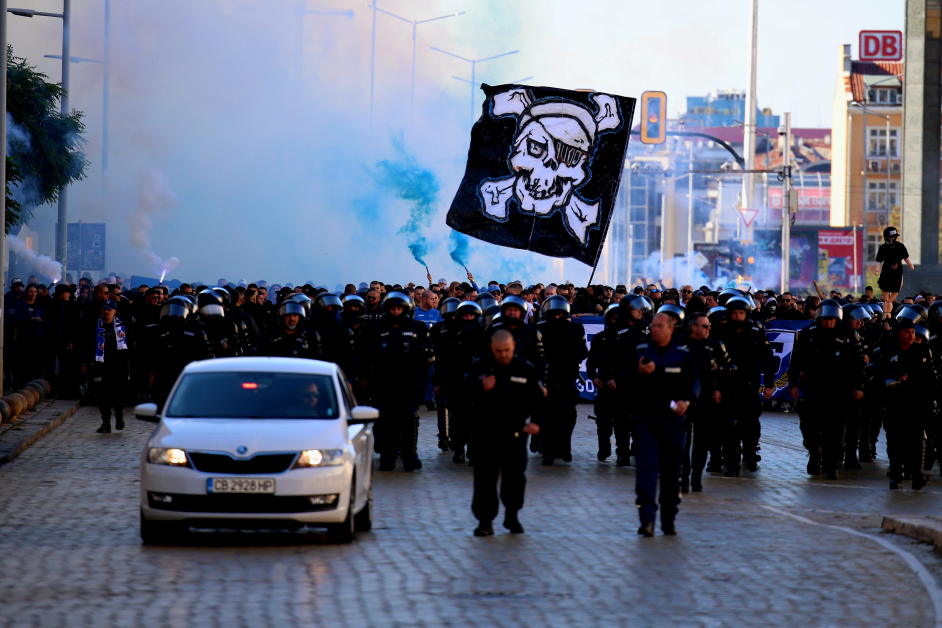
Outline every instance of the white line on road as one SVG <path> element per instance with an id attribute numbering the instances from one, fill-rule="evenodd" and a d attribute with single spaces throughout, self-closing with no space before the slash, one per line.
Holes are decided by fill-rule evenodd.
<path id="1" fill-rule="evenodd" d="M 936 628 L 942 628 L 942 591 L 935 579 L 922 563 L 910 552 L 898 547 L 886 540 L 873 535 L 857 531 L 847 527 L 822 523 L 767 505 L 762 505 L 761 507 L 777 514 L 811 525 L 835 529 L 849 534 L 867 539 L 877 543 L 900 556 L 917 576 L 925 587 L 933 603 L 935 611 L 935 624 Z"/>

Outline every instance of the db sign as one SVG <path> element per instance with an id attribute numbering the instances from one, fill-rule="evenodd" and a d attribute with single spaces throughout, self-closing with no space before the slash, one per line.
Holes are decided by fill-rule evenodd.
<path id="1" fill-rule="evenodd" d="M 861 31 L 859 37 L 859 57 L 861 61 L 898 61 L 902 59 L 902 31 Z"/>

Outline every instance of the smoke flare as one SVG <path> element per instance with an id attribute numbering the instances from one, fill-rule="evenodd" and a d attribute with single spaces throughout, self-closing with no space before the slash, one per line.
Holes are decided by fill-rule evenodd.
<path id="1" fill-rule="evenodd" d="M 396 138 L 392 141 L 399 158 L 395 160 L 384 160 L 376 163 L 376 177 L 378 184 L 399 198 L 413 203 L 409 211 L 409 220 L 399 229 L 398 233 L 406 235 L 409 240 L 408 247 L 414 258 L 421 264 L 426 265 L 425 258 L 428 252 L 428 242 L 423 233 L 430 223 L 435 211 L 435 203 L 440 186 L 434 172 L 419 166 L 416 159 L 405 150 L 402 138 Z"/>
<path id="2" fill-rule="evenodd" d="M 11 234 L 7 236 L 7 243 L 8 247 L 24 260 L 31 264 L 37 269 L 39 273 L 47 277 L 51 280 L 60 278 L 62 274 L 62 264 L 45 255 L 39 255 L 34 251 L 27 247 L 26 243 L 16 235 Z"/>
<path id="3" fill-rule="evenodd" d="M 452 244 L 452 249 L 450 252 L 451 259 L 457 264 L 466 268 L 470 242 L 467 236 L 457 231 L 453 230 L 450 235 L 450 239 Z"/>
<path id="4" fill-rule="evenodd" d="M 153 252 L 149 236 L 152 226 L 152 216 L 165 209 L 175 208 L 180 204 L 176 195 L 169 186 L 169 182 L 163 172 L 156 168 L 148 168 L 143 171 L 136 209 L 128 218 L 130 233 L 130 244 L 141 251 L 149 264 L 166 272 L 171 271 L 179 265 L 179 259 L 175 257 L 164 260 Z"/>

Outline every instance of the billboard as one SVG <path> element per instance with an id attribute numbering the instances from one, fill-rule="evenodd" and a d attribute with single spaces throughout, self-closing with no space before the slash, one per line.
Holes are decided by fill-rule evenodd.
<path id="1" fill-rule="evenodd" d="M 79 222 L 67 224 L 67 249 L 68 269 L 79 271 L 105 271 L 105 245 L 106 223 L 89 223 Z M 57 251 L 57 261 L 62 261 Z"/>

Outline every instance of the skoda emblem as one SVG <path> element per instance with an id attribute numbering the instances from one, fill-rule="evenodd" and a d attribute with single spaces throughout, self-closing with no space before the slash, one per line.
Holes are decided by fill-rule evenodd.
<path id="1" fill-rule="evenodd" d="M 247 451 L 247 447 L 245 446 L 241 446 L 237 447 L 236 452 L 241 455 L 246 453 Z"/>

